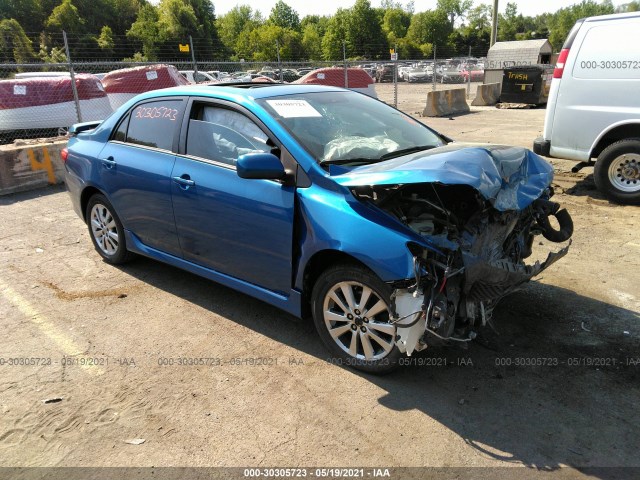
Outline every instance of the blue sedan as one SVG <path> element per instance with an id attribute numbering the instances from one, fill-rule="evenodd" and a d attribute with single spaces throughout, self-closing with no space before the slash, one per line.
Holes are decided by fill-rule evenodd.
<path id="1" fill-rule="evenodd" d="M 499 300 L 565 254 L 567 246 L 528 266 L 524 260 L 533 254 L 534 237 L 541 235 L 553 242 L 566 242 L 572 234 L 571 216 L 551 199 L 552 166 L 526 149 L 503 146 L 458 144 L 399 111 L 365 95 L 333 87 L 305 85 L 247 84 L 223 86 L 186 86 L 145 93 L 129 101 L 104 122 L 74 125 L 65 152 L 66 182 L 76 212 L 86 223 L 96 250 L 108 264 L 122 264 L 139 254 L 182 268 L 265 301 L 296 316 L 312 316 L 320 336 L 331 353 L 346 364 L 377 374 L 394 369 L 402 355 L 410 355 L 431 345 L 469 342 L 487 321 Z"/>

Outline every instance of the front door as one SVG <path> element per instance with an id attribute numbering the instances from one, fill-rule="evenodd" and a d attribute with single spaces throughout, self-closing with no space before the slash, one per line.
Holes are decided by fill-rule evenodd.
<path id="1" fill-rule="evenodd" d="M 294 203 L 295 187 L 282 185 L 279 181 L 243 179 L 237 176 L 235 162 L 239 155 L 253 151 L 271 151 L 268 135 L 250 118 L 239 111 L 210 104 L 195 102 L 190 113 L 184 154 L 177 157 L 171 176 L 173 204 L 178 235 L 183 256 L 186 260 L 276 292 L 287 294 L 291 288 Z"/>

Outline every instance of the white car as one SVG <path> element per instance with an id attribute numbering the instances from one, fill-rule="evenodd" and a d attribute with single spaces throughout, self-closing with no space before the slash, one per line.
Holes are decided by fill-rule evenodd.
<path id="1" fill-rule="evenodd" d="M 199 71 L 196 72 L 192 70 L 181 70 L 180 73 L 191 83 L 215 82 L 217 79 L 207 72 Z"/>
<path id="2" fill-rule="evenodd" d="M 534 150 L 537 154 L 574 160 L 580 162 L 572 171 L 577 171 L 585 166 L 595 165 L 594 178 L 597 187 L 610 199 L 619 203 L 640 204 L 640 95 L 640 58 L 637 53 L 640 42 L 640 12 L 586 18 L 578 21 L 569 34 L 559 56 L 551 84 L 542 136 L 534 141 Z"/>

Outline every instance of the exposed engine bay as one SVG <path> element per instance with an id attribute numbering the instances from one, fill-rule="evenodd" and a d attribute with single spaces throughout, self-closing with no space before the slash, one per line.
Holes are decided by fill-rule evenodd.
<path id="1" fill-rule="evenodd" d="M 567 253 L 569 245 L 547 256 L 546 260 L 528 265 L 524 261 L 532 255 L 534 239 L 538 234 L 553 242 L 564 242 L 569 240 L 573 232 L 573 224 L 569 213 L 550 199 L 553 194 L 552 188 L 548 187 L 539 198 L 520 210 L 499 211 L 475 189 L 467 185 L 447 185 L 439 183 L 414 184 L 385 186 L 359 186 L 351 189 L 356 197 L 390 215 L 417 234 L 421 240 L 408 245 L 414 256 L 415 278 L 402 283 L 395 283 L 390 305 L 392 321 L 397 327 L 396 346 L 408 355 L 434 344 L 468 342 L 476 336 L 476 329 L 490 323 L 492 312 L 499 300 L 516 289 Z"/>

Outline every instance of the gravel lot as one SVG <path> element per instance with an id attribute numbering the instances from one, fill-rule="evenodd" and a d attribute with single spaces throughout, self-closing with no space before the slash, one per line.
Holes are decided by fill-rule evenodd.
<path id="1" fill-rule="evenodd" d="M 142 258 L 120 269 L 103 263 L 93 250 L 86 227 L 73 211 L 63 186 L 0 198 L 0 359 L 0 466 L 339 466 L 520 467 L 512 478 L 543 471 L 541 478 L 624 478 L 630 471 L 590 470 L 594 467 L 639 467 L 640 325 L 640 208 L 612 205 L 595 190 L 590 169 L 570 174 L 571 162 L 556 161 L 556 197 L 573 215 L 575 230 L 571 252 L 532 283 L 505 299 L 494 314 L 496 331 L 489 330 L 468 349 L 428 349 L 394 374 L 382 377 L 369 376 L 332 364 L 310 322 L 296 319 L 258 301 L 182 271 Z M 486 107 L 464 116 L 422 120 L 457 140 L 515 144 L 529 147 L 543 127 L 544 109 L 500 110 Z M 411 114 L 422 110 L 429 86 L 401 84 L 400 107 Z M 392 85 L 376 85 L 382 100 L 393 96 Z"/>

